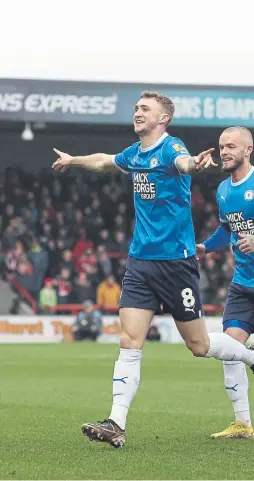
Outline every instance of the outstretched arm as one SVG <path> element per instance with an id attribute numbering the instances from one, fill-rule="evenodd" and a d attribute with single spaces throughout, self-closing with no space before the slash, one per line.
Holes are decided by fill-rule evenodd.
<path id="1" fill-rule="evenodd" d="M 200 257 L 201 256 L 207 253 L 212 252 L 223 250 L 225 248 L 229 245 L 230 241 L 231 234 L 227 223 L 225 223 L 221 222 L 219 227 L 217 229 L 212 235 L 212 236 L 202 243 L 197 245 L 197 253 Z"/>
<path id="2" fill-rule="evenodd" d="M 214 150 L 214 148 L 212 148 L 208 150 L 201 153 L 197 156 L 193 156 L 180 155 L 176 158 L 175 163 L 177 168 L 181 173 L 186 174 L 190 174 L 197 171 L 212 167 L 217 167 L 217 164 L 214 163 L 211 154 Z"/>
<path id="3" fill-rule="evenodd" d="M 113 161 L 115 156 L 103 153 L 98 153 L 86 156 L 78 156 L 74 157 L 66 153 L 60 151 L 56 149 L 54 149 L 59 158 L 53 163 L 52 168 L 60 172 L 64 172 L 66 170 L 70 167 L 79 167 L 87 169 L 93 171 L 104 172 L 108 172 L 113 171 L 118 169 Z"/>

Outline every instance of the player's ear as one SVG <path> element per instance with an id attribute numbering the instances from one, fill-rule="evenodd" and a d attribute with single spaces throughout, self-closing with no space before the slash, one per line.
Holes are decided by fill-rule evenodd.
<path id="1" fill-rule="evenodd" d="M 247 148 L 247 152 L 250 154 L 251 154 L 253 150 L 253 146 L 249 145 Z"/>
<path id="2" fill-rule="evenodd" d="M 164 124 L 169 123 L 169 115 L 164 113 L 163 115 L 162 113 L 160 119 L 159 124 Z"/>

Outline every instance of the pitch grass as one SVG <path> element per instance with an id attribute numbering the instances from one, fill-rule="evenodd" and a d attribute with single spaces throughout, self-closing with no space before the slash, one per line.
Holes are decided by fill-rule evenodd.
<path id="1" fill-rule="evenodd" d="M 111 404 L 111 389 L 112 367 L 118 352 L 118 346 L 83 343 L 79 344 L 39 345 L 2 345 L 0 351 L 0 479 L 115 479 L 253 479 L 254 469 L 254 442 L 249 440 L 209 440 L 209 434 L 225 427 L 232 419 L 231 408 L 222 384 L 222 367 L 220 362 L 193 358 L 183 345 L 147 344 L 144 350 L 142 380 L 140 388 L 129 415 L 126 448 L 119 450 L 89 441 L 81 434 L 80 427 L 83 422 L 102 419 L 108 415 Z M 253 380 L 250 375 L 251 387 L 250 391 L 253 406 Z"/>

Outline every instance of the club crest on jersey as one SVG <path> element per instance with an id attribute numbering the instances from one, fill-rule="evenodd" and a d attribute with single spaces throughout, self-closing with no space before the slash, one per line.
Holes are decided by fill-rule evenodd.
<path id="1" fill-rule="evenodd" d="M 153 168 L 157 166 L 158 164 L 158 159 L 155 157 L 151 159 L 150 164 L 150 168 Z"/>
<path id="2" fill-rule="evenodd" d="M 249 201 L 253 200 L 254 196 L 254 191 L 252 190 L 247 190 L 244 194 L 244 199 L 248 201 Z"/>

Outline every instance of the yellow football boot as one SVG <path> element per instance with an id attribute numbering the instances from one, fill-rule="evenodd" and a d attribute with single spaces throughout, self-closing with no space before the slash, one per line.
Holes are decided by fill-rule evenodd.
<path id="1" fill-rule="evenodd" d="M 224 430 L 224 431 L 212 434 L 211 435 L 210 437 L 214 439 L 221 438 L 254 438 L 254 432 L 252 426 L 250 427 L 247 426 L 238 421 L 237 421 L 230 423 L 229 427 Z"/>

